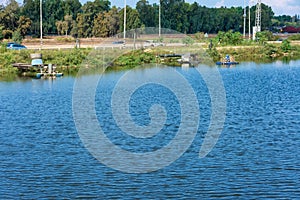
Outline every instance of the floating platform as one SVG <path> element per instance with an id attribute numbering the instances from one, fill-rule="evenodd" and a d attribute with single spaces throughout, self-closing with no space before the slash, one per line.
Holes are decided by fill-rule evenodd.
<path id="1" fill-rule="evenodd" d="M 12 64 L 13 66 L 14 67 L 15 67 L 26 76 L 27 73 L 29 73 L 31 77 L 38 78 L 38 79 L 43 77 L 44 78 L 54 78 L 63 76 L 63 73 L 60 73 L 56 71 L 56 66 L 51 64 L 44 64 L 42 58 L 42 54 L 38 53 L 34 53 L 36 54 L 31 54 L 31 58 L 32 58 L 31 64 L 20 63 L 16 63 Z"/>
<path id="2" fill-rule="evenodd" d="M 236 65 L 240 63 L 238 62 L 233 61 L 231 62 L 216 62 L 216 65 Z"/>
<path id="3" fill-rule="evenodd" d="M 36 78 L 39 79 L 44 77 L 45 78 L 51 78 L 62 77 L 63 75 L 63 73 L 58 73 L 55 72 L 51 73 L 38 73 L 36 74 Z"/>

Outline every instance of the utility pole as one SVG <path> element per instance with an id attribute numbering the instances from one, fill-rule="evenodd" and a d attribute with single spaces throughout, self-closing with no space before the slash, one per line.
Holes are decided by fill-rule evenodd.
<path id="1" fill-rule="evenodd" d="M 124 0 L 124 47 L 126 44 L 126 0 Z"/>
<path id="2" fill-rule="evenodd" d="M 40 0 L 40 49 L 42 49 L 43 43 L 43 36 L 42 21 L 42 0 Z"/>
<path id="3" fill-rule="evenodd" d="M 249 0 L 249 40 L 251 40 L 251 4 L 250 6 L 251 0 Z"/>

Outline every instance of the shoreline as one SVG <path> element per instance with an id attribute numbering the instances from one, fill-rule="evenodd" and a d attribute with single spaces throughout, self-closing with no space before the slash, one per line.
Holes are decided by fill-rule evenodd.
<path id="1" fill-rule="evenodd" d="M 31 63 L 30 54 L 39 52 L 43 54 L 43 61 L 48 64 L 51 63 L 57 65 L 57 70 L 66 74 L 76 74 L 83 63 L 87 66 L 89 61 L 96 66 L 103 66 L 102 58 L 96 53 L 99 51 L 105 51 L 107 55 L 112 55 L 111 62 L 108 63 L 110 68 L 119 69 L 125 69 L 142 64 L 153 63 L 163 64 L 173 66 L 178 66 L 178 58 L 174 59 L 169 58 L 159 59 L 159 55 L 164 54 L 169 54 L 181 52 L 183 54 L 196 52 L 199 56 L 200 63 L 205 63 L 209 57 L 215 62 L 220 61 L 226 54 L 233 56 L 237 62 L 251 61 L 256 62 L 267 62 L 286 59 L 289 60 L 295 60 L 300 59 L 300 41 L 296 41 L 292 43 L 290 50 L 282 50 L 282 43 L 278 42 L 272 42 L 261 45 L 255 44 L 256 45 L 221 46 L 210 48 L 207 47 L 207 43 L 198 43 L 191 45 L 167 44 L 166 46 L 152 47 L 134 50 L 129 44 L 127 49 L 122 48 L 122 45 L 108 46 L 100 46 L 92 48 L 89 45 L 84 48 L 64 48 L 54 49 L 58 46 L 48 45 L 48 49 L 37 50 L 31 49 L 23 50 L 19 51 L 0 48 L 0 76 L 15 74 L 18 74 L 18 70 L 11 66 L 14 63 Z M 67 47 L 66 43 L 63 47 Z M 118 59 L 114 60 L 116 56 Z M 116 54 L 114 58 L 114 53 Z"/>

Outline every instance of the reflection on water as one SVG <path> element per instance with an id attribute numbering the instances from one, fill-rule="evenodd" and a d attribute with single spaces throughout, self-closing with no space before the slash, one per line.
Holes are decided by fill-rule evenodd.
<path id="1" fill-rule="evenodd" d="M 29 79 L 25 81 L 0 82 L 0 199 L 50 199 L 75 198 L 82 199 L 93 198 L 120 199 L 207 198 L 271 198 L 289 198 L 296 199 L 300 193 L 299 185 L 300 175 L 300 101 L 300 61 L 292 61 L 287 64 L 280 62 L 265 64 L 243 63 L 234 68 L 220 68 L 227 97 L 227 115 L 223 132 L 213 151 L 205 159 L 199 159 L 198 153 L 209 124 L 211 112 L 209 94 L 204 82 L 194 68 L 182 69 L 176 68 L 192 86 L 199 101 L 200 117 L 197 135 L 191 146 L 184 155 L 172 164 L 158 171 L 145 174 L 127 174 L 116 171 L 103 165 L 90 155 L 77 134 L 72 113 L 72 97 L 74 78 L 69 77 L 53 80 L 37 80 Z M 138 125 L 146 125 L 150 122 L 148 110 L 154 102 L 165 106 L 167 113 L 167 120 L 161 132 L 153 137 L 145 139 L 137 139 L 124 134 L 114 123 L 110 108 L 110 98 L 113 89 L 118 80 L 125 72 L 110 72 L 103 77 L 95 98 L 97 116 L 109 139 L 123 148 L 135 152 L 147 152 L 155 150 L 167 144 L 173 139 L 180 124 L 180 107 L 173 93 L 164 87 L 154 84 L 145 85 L 133 94 L 130 104 L 132 118 Z M 136 70 L 137 77 L 154 72 L 151 68 Z M 165 76 L 163 67 L 157 76 Z"/>

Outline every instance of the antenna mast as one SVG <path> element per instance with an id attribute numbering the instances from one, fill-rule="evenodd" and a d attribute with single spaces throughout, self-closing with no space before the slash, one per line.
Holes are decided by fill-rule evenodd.
<path id="1" fill-rule="evenodd" d="M 260 32 L 261 30 L 261 0 L 258 0 L 256 8 L 256 24 L 255 24 L 257 32 Z"/>
<path id="2" fill-rule="evenodd" d="M 253 28 L 253 40 L 257 39 L 256 38 L 256 34 L 257 32 L 261 32 L 261 0 L 258 0 L 257 2 L 256 9 L 256 13 L 255 26 Z"/>

